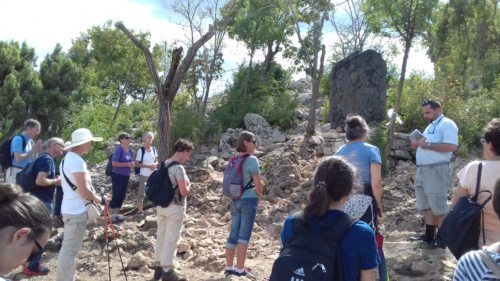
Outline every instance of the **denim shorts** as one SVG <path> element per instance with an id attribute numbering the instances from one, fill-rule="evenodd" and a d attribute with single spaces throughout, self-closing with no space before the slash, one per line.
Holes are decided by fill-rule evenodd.
<path id="1" fill-rule="evenodd" d="M 226 244 L 226 248 L 231 249 L 235 249 L 238 243 L 248 245 L 254 225 L 256 214 L 258 202 L 258 198 L 246 198 L 248 199 L 231 200 L 231 227 L 229 236 Z"/>

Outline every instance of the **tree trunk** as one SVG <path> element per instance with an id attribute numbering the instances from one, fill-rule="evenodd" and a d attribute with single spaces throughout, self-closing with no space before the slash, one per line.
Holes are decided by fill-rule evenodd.
<path id="1" fill-rule="evenodd" d="M 388 134 L 388 140 L 384 152 L 385 165 L 387 169 L 389 167 L 388 162 L 389 156 L 392 146 L 394 140 L 395 124 L 396 116 L 399 114 L 401 97 L 405 80 L 405 75 L 411 44 L 412 39 L 407 37 L 405 44 L 405 50 L 402 65 L 400 77 L 396 95 L 394 109 L 393 114 L 390 119 Z"/>
<path id="2" fill-rule="evenodd" d="M 110 130 L 114 125 L 115 123 L 120 110 L 122 105 L 123 105 L 124 101 L 124 94 L 122 93 L 120 93 L 118 104 L 115 111 L 110 127 Z"/>
<path id="3" fill-rule="evenodd" d="M 280 44 L 279 41 L 273 51 L 273 42 L 269 42 L 267 45 L 267 51 L 263 65 L 264 65 L 264 72 L 267 73 L 268 73 L 271 68 L 272 63 L 274 60 L 275 55 L 278 53 Z"/>
<path id="4" fill-rule="evenodd" d="M 250 59 L 249 64 L 246 75 L 244 87 L 244 97 L 247 97 L 248 93 L 248 87 L 250 79 L 252 69 L 253 59 L 255 51 L 255 47 L 252 47 L 251 50 L 250 55 Z"/>
<path id="5" fill-rule="evenodd" d="M 171 127 L 171 106 L 170 102 L 166 99 L 166 95 L 162 94 L 164 95 L 160 95 L 159 117 L 158 121 L 157 132 L 158 136 L 157 137 L 157 146 L 159 158 L 159 161 L 165 161 L 168 157 L 170 152 L 171 134 L 170 135 Z"/>
<path id="6" fill-rule="evenodd" d="M 315 134 L 316 112 L 316 107 L 319 96 L 319 92 L 320 82 L 323 75 L 324 69 L 325 47 L 326 46 L 322 45 L 320 62 L 320 66 L 319 70 L 314 70 L 311 75 L 312 83 L 312 88 L 311 103 L 309 109 L 308 118 L 308 122 L 306 128 L 306 137 L 313 136 Z"/>

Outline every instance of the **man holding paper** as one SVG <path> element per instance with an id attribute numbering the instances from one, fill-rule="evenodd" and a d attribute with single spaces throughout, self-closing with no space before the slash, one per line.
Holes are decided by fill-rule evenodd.
<path id="1" fill-rule="evenodd" d="M 444 248 L 444 244 L 437 240 L 436 232 L 436 228 L 439 228 L 442 222 L 449 211 L 447 203 L 448 190 L 451 180 L 451 170 L 450 161 L 452 154 L 458 147 L 458 129 L 455 122 L 443 115 L 441 105 L 439 102 L 431 100 L 424 100 L 421 106 L 423 117 L 429 124 L 423 133 L 423 138 L 411 138 L 411 147 L 416 150 L 417 173 L 415 179 L 414 187 L 416 196 L 416 202 L 418 211 L 423 212 L 425 216 L 426 229 L 425 234 L 416 238 L 416 240 L 421 240 L 428 243 L 432 247 L 439 247 Z"/>

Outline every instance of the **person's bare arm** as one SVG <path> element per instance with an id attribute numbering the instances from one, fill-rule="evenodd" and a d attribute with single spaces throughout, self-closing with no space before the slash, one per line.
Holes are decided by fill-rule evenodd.
<path id="1" fill-rule="evenodd" d="M 377 214 L 381 216 L 383 211 L 382 204 L 382 183 L 381 168 L 381 164 L 377 163 L 371 163 L 370 166 L 371 181 L 372 191 L 378 207 L 379 209 Z"/>
<path id="2" fill-rule="evenodd" d="M 184 197 L 190 194 L 191 192 L 191 185 L 189 181 L 187 180 L 179 180 L 181 181 L 177 181 L 177 184 L 179 189 L 180 195 Z"/>
<path id="3" fill-rule="evenodd" d="M 90 187 L 87 180 L 87 173 L 85 172 L 79 172 L 75 173 L 72 173 L 75 179 L 76 183 L 75 183 L 77 190 L 82 197 L 87 200 L 102 204 L 102 200 L 100 196 L 91 191 Z"/>
<path id="4" fill-rule="evenodd" d="M 39 172 L 37 175 L 35 182 L 37 186 L 47 186 L 60 185 L 61 183 L 61 181 L 59 177 L 58 177 L 55 179 L 49 179 L 48 177 L 48 173 L 44 172 Z"/>
<path id="5" fill-rule="evenodd" d="M 376 268 L 372 268 L 374 269 L 364 270 L 359 271 L 361 272 L 360 276 L 361 275 L 360 281 L 375 281 L 376 279 L 377 272 Z"/>
<path id="6" fill-rule="evenodd" d="M 252 176 L 253 182 L 254 183 L 256 192 L 259 199 L 259 201 L 262 196 L 262 184 L 260 175 L 255 175 L 257 176 Z"/>

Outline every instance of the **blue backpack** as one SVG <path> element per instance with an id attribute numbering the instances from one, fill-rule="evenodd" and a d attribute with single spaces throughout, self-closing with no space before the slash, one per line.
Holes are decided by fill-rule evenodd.
<path id="1" fill-rule="evenodd" d="M 250 189 L 254 187 L 252 177 L 249 183 L 244 186 L 243 183 L 243 172 L 242 170 L 244 162 L 250 155 L 248 154 L 240 155 L 242 154 L 238 154 L 231 157 L 224 171 L 223 182 L 222 184 L 223 188 L 223 194 L 231 199 L 239 199 L 242 195 L 245 190 Z"/>
<path id="2" fill-rule="evenodd" d="M 27 193 L 33 191 L 36 187 L 36 177 L 38 176 L 33 174 L 33 168 L 38 159 L 39 159 L 45 154 L 42 154 L 28 165 L 23 168 L 16 176 L 16 184 L 22 187 L 22 190 Z"/>
<path id="3" fill-rule="evenodd" d="M 341 262 L 341 258 L 339 244 L 347 230 L 357 221 L 346 214 L 340 217 L 338 221 L 332 225 L 328 227 L 328 231 L 320 234 L 310 232 L 307 226 L 302 221 L 300 217 L 300 213 L 296 213 L 292 222 L 292 233 L 291 241 L 282 249 L 280 254 L 273 264 L 272 271 L 269 281 L 299 280 L 302 281 L 343 281 Z"/>

